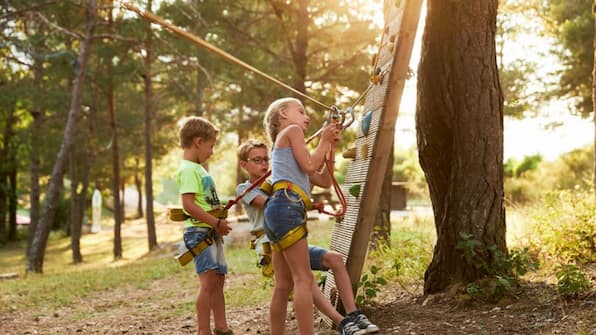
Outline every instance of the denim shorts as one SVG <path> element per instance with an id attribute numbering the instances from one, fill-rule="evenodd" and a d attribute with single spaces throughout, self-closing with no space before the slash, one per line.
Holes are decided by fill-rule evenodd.
<path id="1" fill-rule="evenodd" d="M 214 269 L 219 274 L 227 274 L 227 267 L 221 238 L 216 238 L 211 245 L 206 248 L 199 254 L 194 257 L 194 261 L 197 274 L 200 274 Z M 183 238 L 186 245 L 191 248 L 197 245 L 211 235 L 211 228 L 201 227 L 185 227 Z"/>
<path id="2" fill-rule="evenodd" d="M 328 268 L 323 266 L 322 261 L 323 256 L 327 253 L 327 250 L 323 248 L 315 246 L 309 245 L 309 250 L 310 264 L 311 270 L 318 271 L 326 271 L 330 269 Z"/>
<path id="3" fill-rule="evenodd" d="M 268 239 L 273 243 L 279 242 L 291 230 L 301 225 L 306 224 L 306 212 L 304 204 L 299 195 L 291 190 L 281 189 L 271 195 L 267 202 L 264 213 L 265 217 L 264 229 Z"/>

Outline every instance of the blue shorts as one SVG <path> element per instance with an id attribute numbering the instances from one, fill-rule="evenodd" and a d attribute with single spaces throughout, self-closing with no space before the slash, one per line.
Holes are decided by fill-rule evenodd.
<path id="1" fill-rule="evenodd" d="M 265 215 L 264 230 L 270 242 L 275 243 L 279 242 L 291 230 L 301 225 L 306 224 L 306 212 L 304 204 L 298 194 L 289 190 L 283 189 L 272 194 L 267 202 L 264 213 Z"/>
<path id="2" fill-rule="evenodd" d="M 326 271 L 330 269 L 328 268 L 323 266 L 322 261 L 323 256 L 327 253 L 326 249 L 315 246 L 309 245 L 309 250 L 310 264 L 311 270 L 318 271 Z"/>
<path id="3" fill-rule="evenodd" d="M 194 261 L 197 274 L 200 274 L 214 269 L 219 274 L 227 274 L 227 264 L 226 262 L 221 238 L 216 238 L 211 245 L 206 248 L 198 255 L 194 256 Z M 194 247 L 206 238 L 211 235 L 211 229 L 204 227 L 185 227 L 183 236 L 185 244 L 189 247 Z"/>

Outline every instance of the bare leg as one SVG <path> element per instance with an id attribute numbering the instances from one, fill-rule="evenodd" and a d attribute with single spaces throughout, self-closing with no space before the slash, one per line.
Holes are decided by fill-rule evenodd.
<path id="1" fill-rule="evenodd" d="M 216 271 L 212 270 L 199 274 L 200 286 L 196 301 L 198 331 L 199 335 L 211 335 L 210 322 L 210 314 L 213 296 L 212 293 L 216 288 Z"/>
<path id="2" fill-rule="evenodd" d="M 272 260 L 274 269 L 274 289 L 270 306 L 270 329 L 271 335 L 280 335 L 284 334 L 285 322 L 287 310 L 287 305 L 291 289 L 293 284 L 291 274 L 286 262 L 281 252 L 272 252 Z"/>
<path id="3" fill-rule="evenodd" d="M 282 251 L 283 255 L 290 270 L 295 289 L 294 300 L 294 304 L 299 332 L 302 335 L 312 335 L 314 326 L 313 313 L 313 293 L 312 289 L 315 284 L 314 278 L 310 266 L 307 239 L 301 239 L 290 247 Z"/>
<path id="4" fill-rule="evenodd" d="M 335 308 L 324 295 L 320 288 L 315 284 L 313 287 L 313 298 L 314 304 L 319 310 L 322 313 L 331 319 L 334 323 L 339 324 L 343 319 L 343 317 Z"/>
<path id="5" fill-rule="evenodd" d="M 214 326 L 219 330 L 224 331 L 228 330 L 225 307 L 224 287 L 225 279 L 225 275 L 220 274 L 216 274 L 216 283 L 215 288 L 212 295 L 212 307 L 214 318 Z"/>
<path id="6" fill-rule="evenodd" d="M 350 280 L 349 275 L 345 266 L 342 255 L 334 251 L 329 251 L 322 256 L 322 265 L 332 270 L 335 278 L 335 281 L 342 303 L 347 314 L 351 313 L 357 310 L 352 289 L 352 284 Z"/>

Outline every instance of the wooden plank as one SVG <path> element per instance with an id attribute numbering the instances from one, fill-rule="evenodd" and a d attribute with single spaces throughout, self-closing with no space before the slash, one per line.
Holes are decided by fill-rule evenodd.
<path id="1" fill-rule="evenodd" d="M 394 45 L 386 44 L 379 54 L 379 67 L 387 72 L 382 81 L 374 86 L 365 97 L 364 111 L 372 111 L 372 118 L 368 134 L 364 134 L 359 130 L 355 143 L 356 157 L 348 166 L 344 190 L 349 207 L 343 220 L 336 223 L 331 240 L 331 249 L 341 253 L 344 257 L 350 278 L 354 288 L 360 280 L 371 234 L 374 225 L 386 168 L 393 144 L 399 105 L 407 77 L 408 67 L 420 14 L 422 0 L 401 0 L 401 7 L 391 6 L 387 27 L 387 38 L 394 34 Z M 338 296 L 332 276 L 328 276 L 325 285 L 324 293 L 334 306 L 338 307 Z M 350 187 L 358 184 L 361 188 L 359 198 L 349 194 Z M 324 325 L 331 326 L 331 321 L 324 317 Z"/>

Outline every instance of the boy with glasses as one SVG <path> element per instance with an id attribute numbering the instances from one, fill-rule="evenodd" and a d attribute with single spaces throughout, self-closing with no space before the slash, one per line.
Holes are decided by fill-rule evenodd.
<path id="1" fill-rule="evenodd" d="M 380 330 L 376 325 L 372 324 L 364 314 L 357 309 L 352 292 L 352 286 L 341 254 L 318 247 L 309 245 L 310 266 L 312 270 L 321 271 L 333 270 L 338 291 L 346 312 L 350 312 L 344 317 L 339 314 L 322 293 L 320 289 L 313 293 L 313 300 L 318 309 L 336 323 L 341 334 L 351 335 L 356 334 L 376 333 Z M 261 267 L 264 276 L 272 277 L 273 273 L 271 262 L 271 252 L 269 248 L 269 242 L 264 232 L 264 208 L 269 196 L 266 192 L 257 186 L 240 200 L 252 225 L 250 232 L 255 238 L 251 243 L 258 255 L 258 261 L 257 266 Z M 239 164 L 247 173 L 249 177 L 247 181 L 238 185 L 236 191 L 237 195 L 241 194 L 257 180 L 269 171 L 269 151 L 267 145 L 257 140 L 249 140 L 241 145 L 238 152 Z"/>

